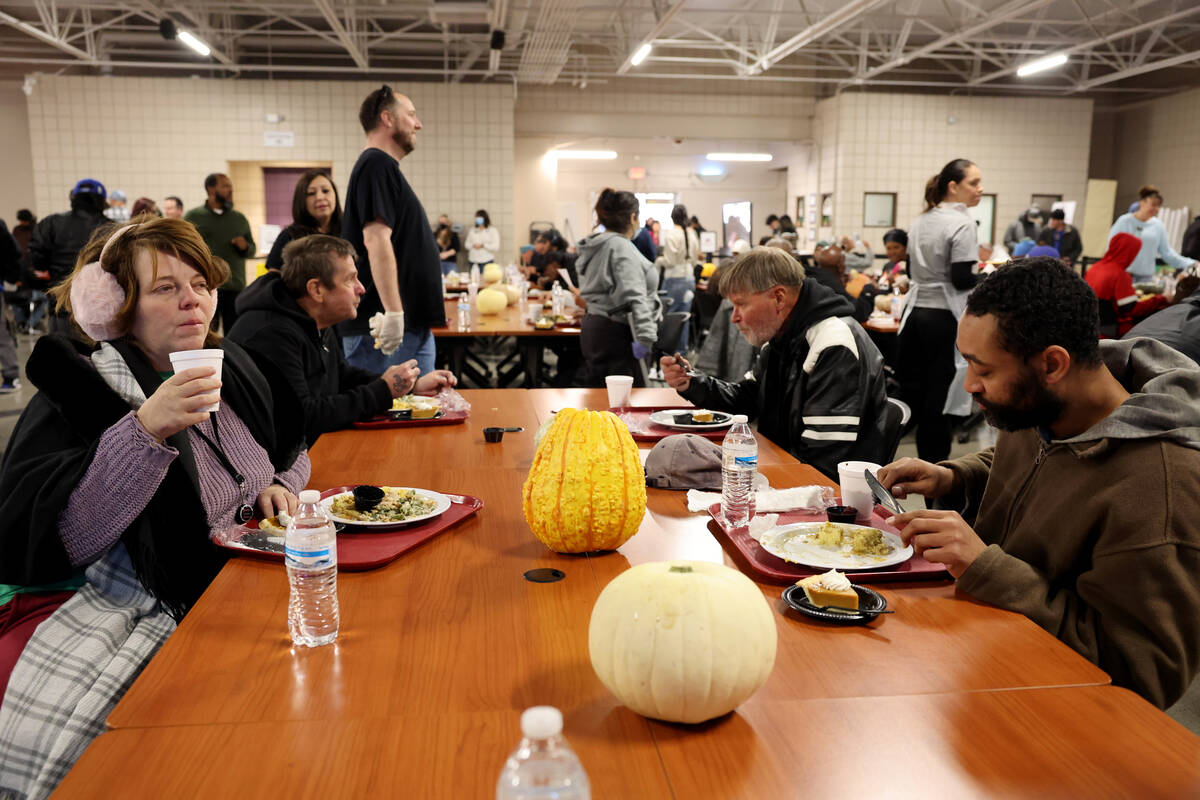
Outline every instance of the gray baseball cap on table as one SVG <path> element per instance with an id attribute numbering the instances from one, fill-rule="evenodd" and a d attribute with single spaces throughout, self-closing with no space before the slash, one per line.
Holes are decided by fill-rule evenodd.
<path id="1" fill-rule="evenodd" d="M 722 465 L 721 448 L 718 444 L 706 438 L 693 434 L 680 434 L 667 437 L 659 441 L 647 456 L 645 464 L 646 482 L 648 487 L 684 490 L 689 489 L 720 490 L 722 481 L 721 469 Z"/>

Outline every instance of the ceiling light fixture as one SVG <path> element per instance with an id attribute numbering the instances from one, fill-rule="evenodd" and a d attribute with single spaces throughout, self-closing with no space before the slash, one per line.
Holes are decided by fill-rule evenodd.
<path id="1" fill-rule="evenodd" d="M 1065 64 L 1068 60 L 1067 54 L 1062 53 L 1047 56 L 1024 65 L 1018 69 L 1017 74 L 1020 77 L 1024 77 L 1045 71 Z"/>
<path id="2" fill-rule="evenodd" d="M 652 45 L 648 42 L 644 43 L 635 51 L 630 60 L 631 66 L 636 66 L 643 62 L 648 56 L 652 50 Z"/>
<path id="3" fill-rule="evenodd" d="M 617 155 L 616 151 L 606 150 L 550 150 L 547 155 L 548 155 L 560 160 L 609 160 L 616 159 Z"/>
<path id="4" fill-rule="evenodd" d="M 723 175 L 725 171 L 724 168 L 717 164 L 706 164 L 699 169 L 699 175 L 703 177 L 714 177 Z"/>
<path id="5" fill-rule="evenodd" d="M 747 162 L 770 162 L 773 158 L 772 154 L 766 153 L 761 153 L 713 152 L 706 155 L 707 160 L 712 161 Z"/>
<path id="6" fill-rule="evenodd" d="M 202 56 L 209 56 L 212 50 L 203 42 L 186 30 L 178 30 L 177 38 L 198 54 Z"/>

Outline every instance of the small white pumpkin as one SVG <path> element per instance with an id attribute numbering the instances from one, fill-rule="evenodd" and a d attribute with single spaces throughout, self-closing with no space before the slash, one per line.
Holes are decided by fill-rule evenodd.
<path id="1" fill-rule="evenodd" d="M 500 266 L 493 262 L 485 265 L 482 272 L 482 279 L 486 285 L 494 284 L 500 281 L 503 277 L 503 271 Z"/>
<path id="2" fill-rule="evenodd" d="M 758 587 L 742 573 L 720 564 L 690 561 L 640 563 L 621 574 L 603 589 L 592 611 L 589 628 L 589 654 L 594 669 L 601 682 L 624 704 L 642 716 L 674 722 L 697 723 L 726 714 L 746 700 L 765 683 L 774 665 L 777 643 L 776 623 L 770 608 Z"/>
<path id="3" fill-rule="evenodd" d="M 505 283 L 493 288 L 500 288 L 507 296 L 509 305 L 517 304 L 521 296 L 521 288 L 508 283 Z"/>
<path id="4" fill-rule="evenodd" d="M 489 315 L 498 313 L 506 307 L 508 302 L 507 296 L 501 291 L 489 288 L 478 292 L 476 299 L 476 306 L 480 314 Z"/>

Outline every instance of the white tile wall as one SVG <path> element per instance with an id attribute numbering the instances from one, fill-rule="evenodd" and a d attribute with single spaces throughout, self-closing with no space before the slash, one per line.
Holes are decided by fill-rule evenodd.
<path id="1" fill-rule="evenodd" d="M 227 161 L 332 161 L 334 179 L 342 192 L 364 140 L 356 115 L 362 99 L 380 84 L 376 82 L 325 82 L 41 76 L 28 105 L 36 203 L 39 216 L 66 208 L 68 191 L 81 176 L 97 177 L 110 189 L 123 188 L 130 197 L 180 195 L 190 207 L 203 201 L 203 177 L 212 171 L 227 171 Z M 444 211 L 465 224 L 479 207 L 486 208 L 509 247 L 513 228 L 513 91 L 511 85 L 451 85 L 426 83 L 394 84 L 392 88 L 411 97 L 423 125 L 416 150 L 400 163 L 431 218 Z M 265 148 L 262 134 L 269 129 L 295 132 L 294 148 Z M 265 122 L 268 112 L 285 116 L 277 125 Z"/>
<path id="2" fill-rule="evenodd" d="M 1174 208 L 1187 206 L 1194 215 L 1200 207 L 1200 90 L 1192 90 L 1156 100 L 1121 113 L 1116 124 L 1116 145 L 1114 149 L 1115 173 L 1118 180 L 1117 207 L 1122 212 L 1137 198 L 1137 189 L 1144 184 L 1153 184 L 1163 193 L 1166 206 Z"/>
<path id="3" fill-rule="evenodd" d="M 897 225 L 904 228 L 924 209 L 922 200 L 925 181 L 950 159 L 962 156 L 978 163 L 984 176 L 984 192 L 997 194 L 996 238 L 1029 202 L 1032 194 L 1060 194 L 1081 204 L 1077 213 L 1081 220 L 1088 170 L 1092 122 L 1092 102 L 1087 99 L 964 97 L 937 95 L 849 93 L 817 103 L 814 126 L 816 176 L 802 183 L 809 193 L 834 192 L 834 227 L 818 231 L 822 238 L 861 232 L 877 250 L 882 247 L 883 228 L 862 229 L 862 209 L 864 192 L 895 192 L 897 196 Z"/>

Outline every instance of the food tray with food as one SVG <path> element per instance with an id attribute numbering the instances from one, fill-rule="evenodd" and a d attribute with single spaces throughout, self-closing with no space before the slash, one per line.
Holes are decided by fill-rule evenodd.
<path id="1" fill-rule="evenodd" d="M 774 583 L 793 583 L 800 578 L 826 572 L 831 566 L 807 566 L 787 561 L 771 553 L 758 541 L 750 535 L 746 527 L 730 529 L 725 526 L 718 502 L 708 508 L 713 520 L 709 526 L 718 537 L 732 547 L 734 557 L 754 578 Z M 948 579 L 949 575 L 943 565 L 929 562 L 919 556 L 913 555 L 898 563 L 890 563 L 880 567 L 854 566 L 846 574 L 851 581 L 857 583 L 877 583 L 914 580 Z M 824 512 L 793 511 L 779 513 L 777 527 L 796 526 L 795 530 L 816 534 L 827 521 Z M 843 527 L 851 529 L 851 541 L 855 529 L 874 528 L 883 534 L 883 539 L 894 543 L 900 532 L 885 521 L 893 515 L 881 506 L 876 506 L 870 517 L 856 525 Z M 895 550 L 895 559 L 904 554 Z"/>
<path id="2" fill-rule="evenodd" d="M 713 412 L 715 417 L 720 414 L 720 420 L 714 424 L 701 424 L 697 425 L 678 423 L 673 427 L 658 424 L 651 419 L 652 415 L 657 415 L 661 419 L 659 412 L 676 412 L 680 414 L 701 411 L 691 406 L 655 406 L 649 407 L 612 408 L 610 410 L 621 418 L 629 428 L 633 439 L 642 442 L 656 442 L 668 436 L 684 433 L 691 433 L 718 441 L 723 439 L 729 426 L 728 415 L 721 412 Z"/>
<path id="3" fill-rule="evenodd" d="M 364 571 L 382 566 L 420 545 L 477 512 L 483 505 L 483 501 L 476 496 L 441 493 L 449 502 L 445 512 L 398 528 L 382 530 L 352 525 L 348 526 L 338 534 L 338 553 L 339 569 L 346 571 Z M 217 544 L 235 553 L 279 561 L 283 560 L 283 534 L 260 529 L 259 520 L 254 521 L 234 529 Z M 321 495 L 323 502 L 352 491 L 354 486 L 342 486 L 326 490 Z"/>

